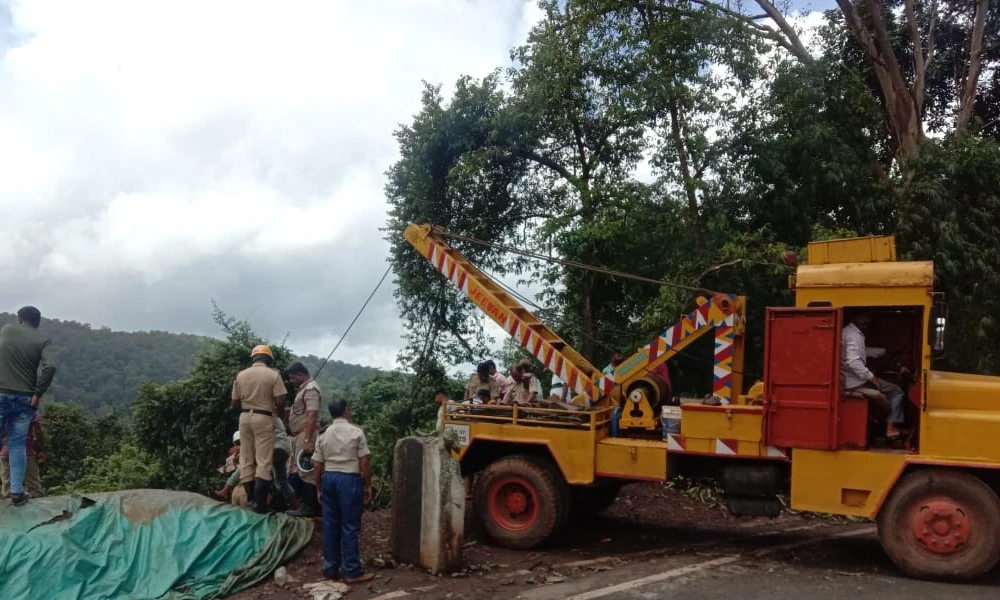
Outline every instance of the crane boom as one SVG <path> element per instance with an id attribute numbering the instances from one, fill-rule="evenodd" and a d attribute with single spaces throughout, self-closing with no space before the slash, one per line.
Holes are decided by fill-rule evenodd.
<path id="1" fill-rule="evenodd" d="M 713 395 L 725 404 L 733 401 L 733 389 L 737 395 L 742 392 L 743 341 L 745 297 L 720 293 L 708 298 L 698 298 L 698 307 L 625 359 L 613 372 L 605 374 L 596 383 L 604 394 L 609 394 L 616 387 L 648 373 L 680 352 L 687 346 L 710 330 L 714 330 L 715 336 L 713 384 Z"/>
<path id="2" fill-rule="evenodd" d="M 589 403 L 596 403 L 604 394 L 602 388 L 596 385 L 596 380 L 602 375 L 600 371 L 485 274 L 472 265 L 468 259 L 448 244 L 431 225 L 419 225 L 410 223 L 404 233 L 404 238 L 439 271 L 496 323 L 542 363 L 545 369 L 550 370 L 578 394 L 585 396 Z"/>

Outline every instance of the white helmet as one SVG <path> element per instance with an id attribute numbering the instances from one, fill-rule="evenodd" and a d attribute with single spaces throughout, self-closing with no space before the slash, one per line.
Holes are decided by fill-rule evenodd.
<path id="1" fill-rule="evenodd" d="M 297 467 L 301 475 L 307 475 L 313 472 L 314 465 L 310 454 L 306 454 L 303 450 L 299 450 L 297 453 L 295 458 Z"/>
<path id="2" fill-rule="evenodd" d="M 233 444 L 235 444 L 239 443 L 240 437 L 239 431 L 238 430 L 233 434 L 232 439 Z"/>

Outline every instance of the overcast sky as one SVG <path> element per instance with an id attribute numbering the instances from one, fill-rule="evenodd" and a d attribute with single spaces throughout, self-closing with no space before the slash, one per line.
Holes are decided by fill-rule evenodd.
<path id="1" fill-rule="evenodd" d="M 421 79 L 450 86 L 462 73 L 478 77 L 509 62 L 508 50 L 522 41 L 540 15 L 533 0 L 256 1 L 0 0 L 0 221 L 0 311 L 14 311 L 23 304 L 36 304 L 46 316 L 129 330 L 153 329 L 218 335 L 210 315 L 212 298 L 232 316 L 248 317 L 260 334 L 303 353 L 326 354 L 386 268 L 387 245 L 378 229 L 385 222 L 384 173 L 397 156 L 393 131 L 418 110 Z M 392 368 L 401 337 L 391 287 L 387 282 L 336 356 L 339 360 Z M 796 0 L 797 9 L 832 9 L 834 0 Z"/>

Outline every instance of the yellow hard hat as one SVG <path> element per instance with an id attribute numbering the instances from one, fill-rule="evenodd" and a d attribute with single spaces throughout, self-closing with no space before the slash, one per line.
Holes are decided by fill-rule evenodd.
<path id="1" fill-rule="evenodd" d="M 261 344 L 254 347 L 251 352 L 251 358 L 263 354 L 274 359 L 272 351 L 268 345 Z"/>

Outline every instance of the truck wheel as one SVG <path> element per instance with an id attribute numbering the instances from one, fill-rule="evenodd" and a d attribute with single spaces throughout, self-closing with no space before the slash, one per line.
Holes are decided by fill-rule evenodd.
<path id="1" fill-rule="evenodd" d="M 896 488 L 880 511 L 877 521 L 880 540 L 887 554 L 902 571 L 913 578 L 964 580 L 973 579 L 990 571 L 1000 560 L 1000 500 L 995 492 L 977 477 L 965 472 L 940 470 L 924 470 L 907 475 Z"/>
<path id="2" fill-rule="evenodd" d="M 499 459 L 482 471 L 474 495 L 476 509 L 489 535 L 502 546 L 513 549 L 527 549 L 536 547 L 546 541 L 565 519 L 565 500 L 568 495 L 560 475 L 549 462 L 526 456 L 512 456 Z"/>

